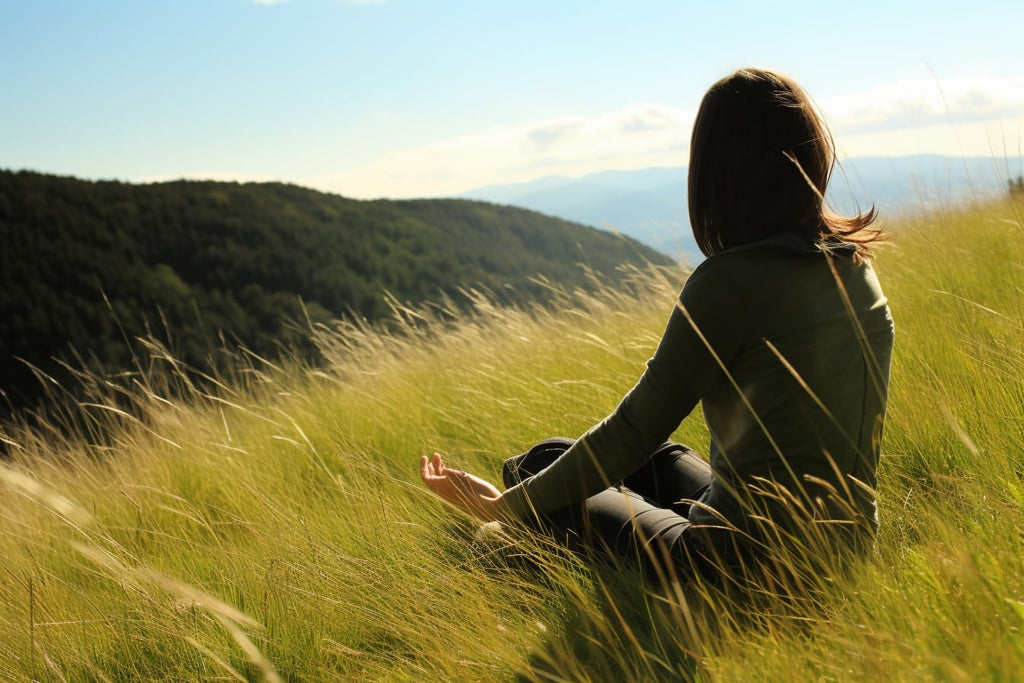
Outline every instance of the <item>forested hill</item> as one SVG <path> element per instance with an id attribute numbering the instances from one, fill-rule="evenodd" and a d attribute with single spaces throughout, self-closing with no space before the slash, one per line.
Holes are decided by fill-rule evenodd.
<path id="1" fill-rule="evenodd" d="M 0 171 L 0 325 L 0 386 L 17 404 L 31 398 L 39 383 L 21 359 L 50 372 L 75 349 L 91 364 L 109 370 L 130 367 L 131 354 L 125 340 L 151 332 L 169 341 L 175 353 L 187 363 L 205 366 L 222 336 L 271 357 L 283 346 L 301 345 L 303 334 L 294 323 L 309 315 L 314 321 L 353 316 L 374 320 L 388 314 L 385 291 L 402 301 L 435 300 L 462 287 L 482 285 L 519 301 L 544 293 L 527 279 L 538 274 L 571 287 L 588 282 L 580 262 L 611 277 L 622 263 L 668 263 L 668 259 L 637 242 L 526 210 L 467 200 L 359 201 L 288 185 L 181 181 L 146 185 L 88 181 L 26 172 Z"/>

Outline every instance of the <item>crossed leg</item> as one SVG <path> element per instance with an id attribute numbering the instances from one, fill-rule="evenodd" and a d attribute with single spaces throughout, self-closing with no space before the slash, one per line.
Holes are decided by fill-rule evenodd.
<path id="1" fill-rule="evenodd" d="M 601 550 L 614 557 L 634 557 L 646 564 L 659 558 L 672 558 L 677 562 L 689 557 L 686 545 L 686 531 L 691 525 L 686 516 L 690 501 L 698 499 L 711 483 L 710 466 L 689 448 L 668 441 L 655 451 L 643 466 L 628 476 L 619 484 L 593 495 L 580 505 L 570 506 L 546 515 L 539 522 L 542 529 L 573 548 L 587 547 Z M 503 480 L 507 488 L 548 467 L 575 442 L 571 439 L 553 438 L 539 443 L 525 453 L 508 459 L 503 466 Z"/>

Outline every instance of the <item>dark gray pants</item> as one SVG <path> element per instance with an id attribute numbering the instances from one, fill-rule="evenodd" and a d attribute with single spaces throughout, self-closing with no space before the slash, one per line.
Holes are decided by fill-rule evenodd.
<path id="1" fill-rule="evenodd" d="M 712 482 L 709 464 L 688 447 L 668 441 L 655 451 L 647 462 L 617 485 L 595 494 L 582 503 L 547 514 L 538 522 L 541 529 L 575 549 L 595 549 L 614 557 L 635 558 L 648 567 L 670 568 L 692 568 L 699 564 L 693 548 L 689 547 L 687 530 L 692 526 L 687 517 L 691 501 L 698 500 Z M 508 488 L 547 467 L 575 442 L 569 438 L 552 438 L 539 443 L 525 453 L 508 459 L 503 466 L 503 481 Z"/>

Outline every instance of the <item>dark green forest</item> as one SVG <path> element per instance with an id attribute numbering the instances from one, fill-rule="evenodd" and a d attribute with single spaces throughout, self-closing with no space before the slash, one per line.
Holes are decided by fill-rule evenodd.
<path id="1" fill-rule="evenodd" d="M 183 362 L 198 368 L 216 367 L 218 349 L 241 345 L 266 358 L 278 357 L 284 348 L 316 359 L 307 337 L 308 323 L 350 318 L 377 321 L 390 315 L 386 295 L 414 304 L 449 296 L 458 302 L 460 288 L 483 286 L 510 304 L 543 297 L 547 290 L 529 280 L 538 274 L 569 289 L 589 284 L 584 266 L 613 281 L 620 264 L 669 263 L 666 257 L 634 241 L 530 211 L 468 200 L 359 201 L 285 184 L 182 181 L 139 185 L 0 170 L 0 322 L 0 385 L 9 411 L 37 400 L 41 383 L 30 365 L 59 379 L 70 367 L 108 373 L 132 368 L 138 337 L 157 337 Z"/>

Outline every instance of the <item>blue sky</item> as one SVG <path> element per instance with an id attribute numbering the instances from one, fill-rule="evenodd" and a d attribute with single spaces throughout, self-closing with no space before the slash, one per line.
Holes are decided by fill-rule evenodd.
<path id="1" fill-rule="evenodd" d="M 536 1 L 348 0 L 0 0 L 0 167 L 137 181 L 184 177 L 288 181 L 356 197 L 445 195 L 485 184 L 522 181 L 550 174 L 579 175 L 593 171 L 685 164 L 690 122 L 703 92 L 714 80 L 740 66 L 757 65 L 783 70 L 802 82 L 828 116 L 844 156 L 893 155 L 923 152 L 1020 157 L 1024 148 L 1024 50 L 1019 49 L 1024 10 L 1022 2 L 947 2 L 767 3 Z"/>

